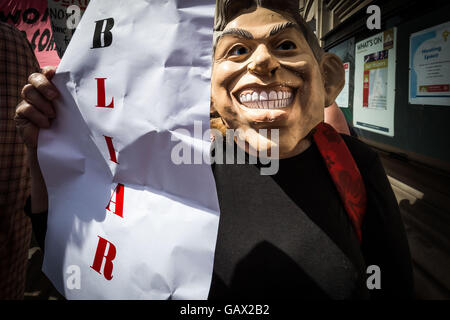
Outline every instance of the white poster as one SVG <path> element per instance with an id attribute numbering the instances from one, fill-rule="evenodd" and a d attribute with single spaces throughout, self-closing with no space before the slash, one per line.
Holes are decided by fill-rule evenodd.
<path id="1" fill-rule="evenodd" d="M 58 116 L 50 130 L 40 130 L 38 156 L 49 193 L 49 212 L 43 269 L 58 291 L 69 299 L 206 299 L 210 288 L 219 214 L 219 208 L 214 179 L 208 162 L 174 164 L 173 148 L 183 142 L 192 152 L 192 157 L 209 157 L 210 135 L 198 135 L 197 131 L 206 132 L 209 127 L 210 93 L 210 74 L 215 0 L 160 0 L 146 1 L 92 0 L 89 5 L 65 53 L 53 82 L 62 93 L 56 104 Z"/>
<path id="2" fill-rule="evenodd" d="M 63 55 L 81 18 L 89 3 L 89 0 L 68 1 L 54 0 L 48 0 L 48 10 L 50 18 L 53 35 L 59 57 L 62 58 Z"/>
<path id="3" fill-rule="evenodd" d="M 435 105 L 441 105 L 450 106 L 450 22 L 447 22 L 410 35 L 410 62 L 409 85 L 409 102 L 412 104 Z"/>
<path id="4" fill-rule="evenodd" d="M 354 95 L 353 116 L 353 123 L 355 127 L 390 136 L 394 136 L 395 77 L 396 43 L 396 28 L 380 33 L 356 44 L 355 63 Z"/>
<path id="5" fill-rule="evenodd" d="M 342 108 L 348 108 L 349 106 L 349 76 L 350 64 L 351 63 L 347 62 L 343 64 L 345 72 L 345 83 L 344 87 L 338 96 L 335 101 L 338 106 Z"/>

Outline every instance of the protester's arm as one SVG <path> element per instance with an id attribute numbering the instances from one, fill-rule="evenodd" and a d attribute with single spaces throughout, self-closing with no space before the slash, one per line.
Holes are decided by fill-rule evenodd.
<path id="1" fill-rule="evenodd" d="M 27 148 L 27 152 L 31 178 L 31 213 L 37 213 L 47 211 L 48 207 L 48 199 L 46 186 L 40 169 L 37 157 L 37 148 L 38 136 L 40 128 L 47 128 L 51 126 L 51 121 L 56 115 L 52 100 L 56 98 L 59 94 L 57 89 L 50 81 L 55 73 L 57 67 L 47 67 L 42 70 L 42 73 L 34 73 L 28 78 L 29 83 L 22 88 L 22 100 L 17 107 L 15 119 L 17 128 L 22 137 L 23 141 Z"/>
<path id="2" fill-rule="evenodd" d="M 37 157 L 37 150 L 36 149 L 32 150 L 28 150 L 28 161 L 30 170 L 31 182 L 31 213 L 39 213 L 48 210 L 48 200 L 47 189 L 39 165 Z"/>
<path id="3" fill-rule="evenodd" d="M 47 225 L 48 211 L 44 211 L 39 213 L 31 213 L 31 197 L 28 197 L 25 206 L 24 211 L 26 215 L 30 218 L 34 235 L 37 242 L 42 251 L 44 251 L 45 245 L 45 238 L 47 229 Z"/>
<path id="4" fill-rule="evenodd" d="M 329 124 L 338 132 L 344 134 L 350 135 L 350 131 L 346 120 L 344 115 L 336 103 L 335 101 L 333 104 L 325 108 L 324 113 L 324 122 Z"/>

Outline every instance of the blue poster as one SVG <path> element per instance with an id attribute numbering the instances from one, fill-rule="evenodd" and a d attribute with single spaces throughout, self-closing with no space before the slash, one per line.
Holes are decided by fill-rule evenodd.
<path id="1" fill-rule="evenodd" d="M 447 22 L 410 35 L 410 63 L 409 86 L 409 103 L 413 104 L 430 105 L 441 105 L 450 106 L 450 22 Z"/>

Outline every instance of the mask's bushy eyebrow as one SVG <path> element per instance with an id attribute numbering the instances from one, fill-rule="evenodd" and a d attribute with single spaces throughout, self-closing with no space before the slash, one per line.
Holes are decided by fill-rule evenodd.
<path id="1" fill-rule="evenodd" d="M 248 31 L 243 29 L 235 28 L 229 28 L 231 29 L 224 30 L 218 37 L 216 41 L 217 42 L 223 37 L 227 35 L 237 36 L 237 37 L 246 39 L 250 40 L 254 39 L 253 35 Z"/>
<path id="2" fill-rule="evenodd" d="M 275 26 L 270 32 L 269 36 L 273 36 L 282 31 L 288 28 L 297 28 L 298 30 L 298 25 L 292 22 L 286 22 Z"/>

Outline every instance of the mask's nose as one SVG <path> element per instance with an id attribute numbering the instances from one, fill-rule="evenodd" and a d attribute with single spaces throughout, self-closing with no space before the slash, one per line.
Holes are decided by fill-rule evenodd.
<path id="1" fill-rule="evenodd" d="M 252 60 L 248 65 L 248 71 L 256 75 L 263 76 L 271 76 L 275 75 L 276 70 L 279 69 L 280 65 L 278 62 L 269 51 L 266 45 L 260 44 L 256 49 L 251 58 Z"/>

